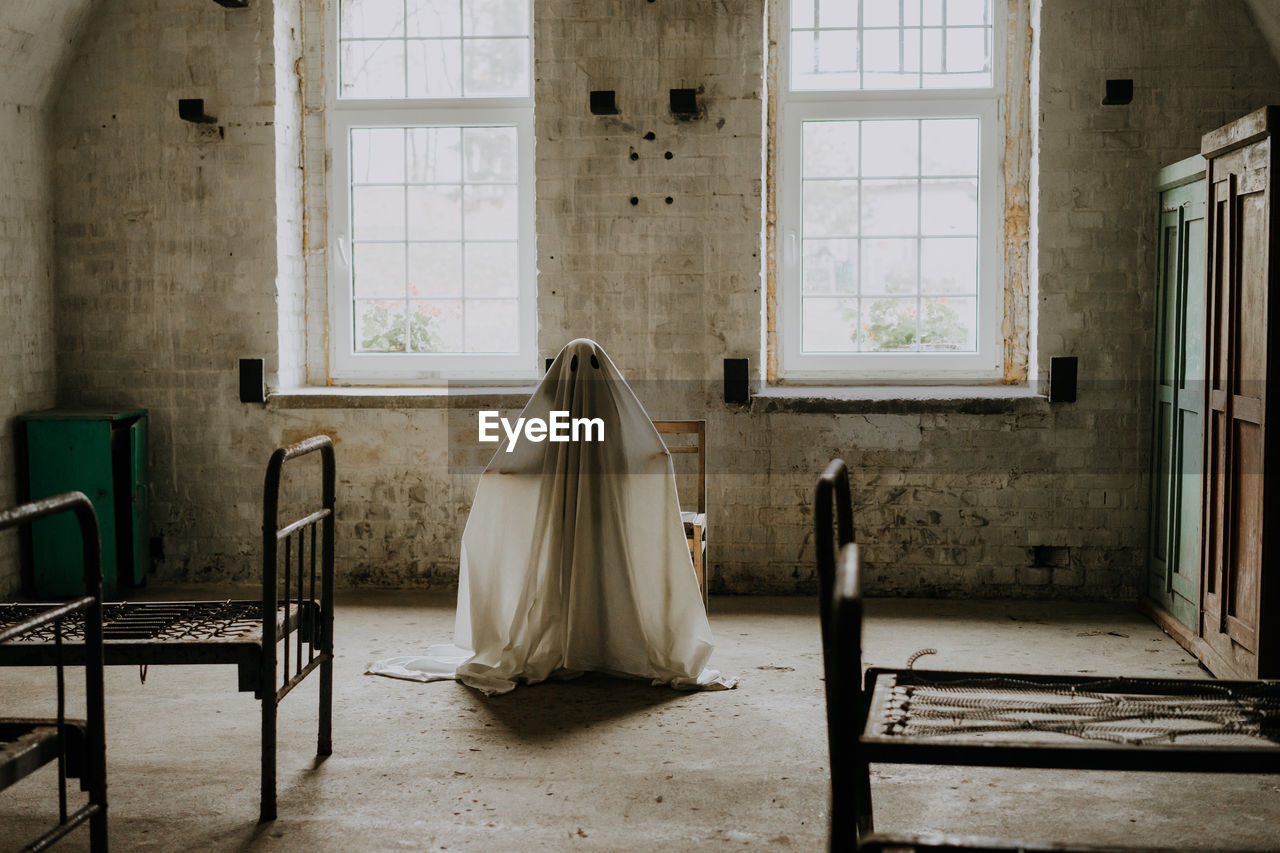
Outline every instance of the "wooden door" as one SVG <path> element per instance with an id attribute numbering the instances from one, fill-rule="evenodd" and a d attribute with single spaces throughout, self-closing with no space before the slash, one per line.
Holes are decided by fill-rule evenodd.
<path id="1" fill-rule="evenodd" d="M 1265 109 L 1205 137 L 1210 180 L 1208 313 L 1203 580 L 1200 634 L 1210 650 L 1210 667 L 1218 676 L 1248 678 L 1274 673 L 1260 646 L 1268 532 L 1273 540 L 1279 535 L 1267 497 L 1265 462 L 1267 455 L 1267 383 L 1273 347 L 1269 338 L 1271 241 L 1269 174 L 1272 148 Z"/>
<path id="2" fill-rule="evenodd" d="M 1157 242 L 1156 335 L 1151 513 L 1147 592 L 1149 597 L 1191 632 L 1198 626 L 1200 574 L 1201 472 L 1204 357 L 1204 290 L 1206 253 L 1204 160 L 1197 156 L 1163 170 L 1157 184 L 1160 189 L 1160 228 Z"/>

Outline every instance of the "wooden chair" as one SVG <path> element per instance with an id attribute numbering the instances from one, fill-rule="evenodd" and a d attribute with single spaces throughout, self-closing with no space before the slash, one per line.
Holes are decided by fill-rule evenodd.
<path id="1" fill-rule="evenodd" d="M 1280 719 L 1280 681 L 1235 681 L 869 668 L 862 677 L 861 634 L 863 613 L 858 546 L 854 542 L 847 469 L 842 459 L 831 462 L 819 480 L 815 500 L 816 546 L 832 785 L 831 850 L 851 850 L 874 840 L 869 763 L 1181 772 L 1280 773 L 1280 736 L 1273 721 Z M 945 846 L 933 849 L 1034 849 L 981 840 L 977 847 Z"/>
<path id="2" fill-rule="evenodd" d="M 692 557 L 695 572 L 705 607 L 708 602 L 707 555 L 706 470 L 705 420 L 655 420 L 653 423 L 671 454 L 697 454 L 697 493 L 696 510 L 686 511 L 682 501 L 681 516 Z M 667 435 L 692 437 L 692 443 L 679 443 L 666 440 Z"/>

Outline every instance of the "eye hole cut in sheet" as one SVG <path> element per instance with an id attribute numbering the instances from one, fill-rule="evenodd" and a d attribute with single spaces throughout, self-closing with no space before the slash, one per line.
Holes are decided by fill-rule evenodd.
<path id="1" fill-rule="evenodd" d="M 603 419 L 603 441 L 531 442 L 507 435 L 481 477 L 462 539 L 454 644 L 429 645 L 424 655 L 392 657 L 369 664 L 367 673 L 420 681 L 457 680 L 487 694 L 507 693 L 521 682 L 531 684 L 550 678 L 568 678 L 590 671 L 649 680 L 679 689 L 729 689 L 738 681 L 707 667 L 714 644 L 684 535 L 670 455 L 644 409 L 603 349 L 591 339 L 577 339 L 563 347 L 521 414 L 521 418 L 547 420 L 552 412 L 568 412 L 571 418 Z"/>

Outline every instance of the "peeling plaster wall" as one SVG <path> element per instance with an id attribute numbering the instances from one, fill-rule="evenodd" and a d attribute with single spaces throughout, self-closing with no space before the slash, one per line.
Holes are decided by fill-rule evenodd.
<path id="1" fill-rule="evenodd" d="M 815 475 L 833 454 L 849 459 L 870 590 L 878 593 L 1039 596 L 1133 596 L 1146 542 L 1146 393 L 1151 335 L 1150 177 L 1158 167 L 1197 150 L 1199 134 L 1280 94 L 1280 77 L 1264 41 L 1250 30 L 1243 0 L 1186 0 L 1175 15 L 1157 0 L 1044 0 L 1040 14 L 1039 189 L 1035 365 L 1061 353 L 1082 358 L 1079 403 L 941 403 L 924 399 L 855 404 L 758 398 L 744 411 L 720 403 L 720 359 L 742 355 L 759 364 L 765 2 L 535 0 L 540 348 L 546 356 L 578 334 L 602 341 L 655 416 L 708 418 L 712 586 L 723 592 L 812 592 L 811 494 Z M 165 538 L 162 576 L 191 579 L 252 578 L 262 467 L 273 444 L 323 429 L 339 439 L 339 575 L 346 584 L 448 586 L 456 581 L 458 545 L 476 479 L 458 460 L 484 460 L 472 440 L 475 408 L 434 408 L 408 400 L 383 408 L 246 406 L 236 403 L 235 358 L 260 354 L 285 381 L 298 369 L 272 355 L 297 316 L 298 256 L 305 262 L 308 347 L 312 349 L 323 264 L 324 159 L 312 147 L 316 132 L 318 2 L 280 10 L 263 0 L 240 12 L 175 0 L 103 0 L 93 35 L 78 52 L 56 114 L 60 399 L 145 405 L 154 413 L 155 530 Z M 294 95 L 285 96 L 271 34 L 301 20 L 305 42 L 306 183 L 276 180 L 298 154 Z M 203 95 L 222 130 L 218 137 L 177 121 L 175 100 Z M 702 118 L 679 124 L 664 109 L 667 88 L 701 88 Z M 1104 79 L 1134 77 L 1136 101 L 1124 109 L 1100 107 Z M 587 114 L 587 91 L 617 89 L 622 116 L 607 120 Z M 307 218 L 299 225 L 289 214 L 305 191 Z"/>
<path id="2" fill-rule="evenodd" d="M 14 455 L 14 415 L 51 406 L 55 400 L 52 195 L 46 128 L 46 100 L 83 17 L 86 0 L 7 0 L 0 10 L 0 292 L 4 306 L 0 313 L 0 451 L 0 507 L 11 507 L 17 500 L 17 476 Z M 20 587 L 17 535 L 8 531 L 0 537 L 0 596 L 10 596 Z"/>

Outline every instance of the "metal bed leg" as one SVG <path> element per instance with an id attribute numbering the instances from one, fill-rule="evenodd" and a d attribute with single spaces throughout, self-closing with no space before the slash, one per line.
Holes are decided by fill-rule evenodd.
<path id="1" fill-rule="evenodd" d="M 874 831 L 872 803 L 870 783 L 869 763 L 858 761 L 854 768 L 854 799 L 856 834 L 860 838 Z"/>
<path id="2" fill-rule="evenodd" d="M 277 710 L 276 693 L 272 684 L 268 689 L 264 690 L 262 699 L 261 794 L 260 822 L 268 822 L 276 819 L 277 814 L 276 801 L 276 724 Z"/>
<path id="3" fill-rule="evenodd" d="M 332 658 L 321 662 L 320 671 L 319 704 L 319 725 L 317 751 L 317 755 L 327 756 L 332 754 L 331 722 L 332 718 Z"/>

